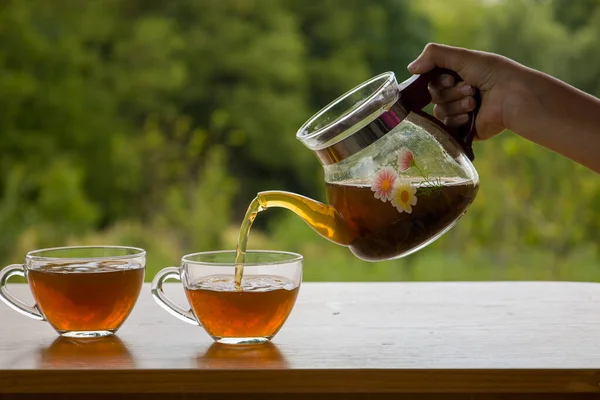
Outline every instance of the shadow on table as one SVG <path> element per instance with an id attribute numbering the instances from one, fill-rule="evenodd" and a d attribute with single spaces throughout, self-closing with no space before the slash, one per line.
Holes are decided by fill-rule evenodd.
<path id="1" fill-rule="evenodd" d="M 239 369 L 253 368 L 276 369 L 288 368 L 288 364 L 285 358 L 276 345 L 269 343 L 258 345 L 229 345 L 214 343 L 202 354 L 197 357 L 197 366 L 200 368 L 216 368 Z"/>
<path id="2" fill-rule="evenodd" d="M 57 338 L 50 346 L 40 350 L 39 368 L 106 368 L 110 369 L 131 368 L 135 366 L 134 358 L 124 342 L 120 340 L 117 336 L 108 336 L 110 337 L 80 339 L 61 337 Z"/>

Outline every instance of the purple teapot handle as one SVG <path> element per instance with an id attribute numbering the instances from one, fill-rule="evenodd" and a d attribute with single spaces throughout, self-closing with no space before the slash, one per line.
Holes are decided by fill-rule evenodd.
<path id="1" fill-rule="evenodd" d="M 427 117 L 445 129 L 463 148 L 468 158 L 472 161 L 474 160 L 474 155 L 472 147 L 472 143 L 477 134 L 476 129 L 476 119 L 481 103 L 481 95 L 478 88 L 474 88 L 474 97 L 476 104 L 474 110 L 469 113 L 469 120 L 467 124 L 457 128 L 451 128 L 426 113 L 420 112 L 424 107 L 431 103 L 432 98 L 427 85 L 442 74 L 448 74 L 454 77 L 455 81 L 459 82 L 463 80 L 457 73 L 451 70 L 443 68 L 436 67 L 425 74 L 415 75 L 400 85 L 400 102 L 406 111 L 416 112 Z"/>

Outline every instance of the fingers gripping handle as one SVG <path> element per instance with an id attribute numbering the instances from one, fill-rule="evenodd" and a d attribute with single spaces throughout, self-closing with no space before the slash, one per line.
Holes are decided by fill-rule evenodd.
<path id="1" fill-rule="evenodd" d="M 7 305 L 14 310 L 35 320 L 44 321 L 45 319 L 41 312 L 34 305 L 33 307 L 26 304 L 17 298 L 8 291 L 7 286 L 8 281 L 11 277 L 16 276 L 25 277 L 25 271 L 23 265 L 19 264 L 15 264 L 7 267 L 0 271 L 0 299 Z"/>
<path id="2" fill-rule="evenodd" d="M 421 75 L 415 75 L 407 81 L 400 90 L 403 107 L 408 111 L 418 112 L 431 103 L 432 99 L 428 87 L 429 83 L 437 79 L 440 75 L 447 74 L 453 76 L 457 83 L 463 80 L 457 73 L 451 70 L 443 68 L 435 67 L 435 68 Z M 478 88 L 474 88 L 475 109 L 469 113 L 469 119 L 467 124 L 457 128 L 452 128 L 443 124 L 453 138 L 459 142 L 470 160 L 474 160 L 474 154 L 472 148 L 472 142 L 477 135 L 476 128 L 476 119 L 481 103 L 481 94 Z"/>
<path id="3" fill-rule="evenodd" d="M 186 310 L 179 306 L 167 297 L 163 290 L 163 282 L 169 279 L 173 279 L 181 281 L 178 268 L 174 267 L 168 267 L 158 272 L 153 279 L 151 286 L 151 292 L 154 299 L 158 305 L 177 318 L 190 324 L 199 325 L 191 310 Z"/>

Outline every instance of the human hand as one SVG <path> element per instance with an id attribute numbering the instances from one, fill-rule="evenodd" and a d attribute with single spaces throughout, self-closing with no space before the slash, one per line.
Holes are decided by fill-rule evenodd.
<path id="1" fill-rule="evenodd" d="M 528 101 L 529 94 L 525 82 L 526 68 L 516 62 L 495 54 L 430 43 L 425 48 L 418 58 L 407 67 L 411 73 L 420 74 L 427 72 L 437 66 L 455 71 L 464 81 L 457 83 L 452 76 L 445 74 L 430 84 L 429 88 L 434 105 L 434 115 L 449 126 L 460 126 L 468 123 L 468 113 L 475 108 L 474 88 L 478 88 L 481 94 L 481 105 L 476 119 L 477 139 L 483 140 L 491 138 L 505 129 L 514 129 L 515 123 L 519 118 L 520 105 Z"/>

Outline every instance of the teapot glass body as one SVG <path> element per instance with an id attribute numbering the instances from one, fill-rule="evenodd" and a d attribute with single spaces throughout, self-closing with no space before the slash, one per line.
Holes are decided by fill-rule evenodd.
<path id="1" fill-rule="evenodd" d="M 366 261 L 378 261 L 402 257 L 417 251 L 431 243 L 454 226 L 475 198 L 479 184 L 478 174 L 458 143 L 425 116 L 411 112 L 406 118 L 374 143 L 347 158 L 335 163 L 323 165 L 328 204 L 340 213 L 346 224 L 350 240 L 349 247 L 356 256 Z"/>

